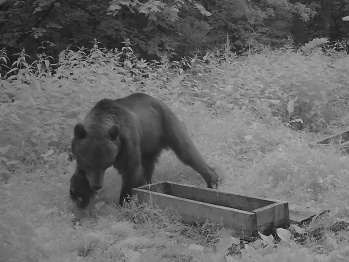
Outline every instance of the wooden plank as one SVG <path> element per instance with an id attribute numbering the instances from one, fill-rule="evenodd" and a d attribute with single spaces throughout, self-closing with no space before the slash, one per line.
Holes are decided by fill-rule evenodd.
<path id="1" fill-rule="evenodd" d="M 256 214 L 251 212 L 239 210 L 227 207 L 212 205 L 214 204 L 205 203 L 183 198 L 156 192 L 150 192 L 140 188 L 132 189 L 134 195 L 137 195 L 139 203 L 148 202 L 153 203 L 161 208 L 165 209 L 171 207 L 179 212 L 184 220 L 188 222 L 194 222 L 205 223 L 207 220 L 221 223 L 226 227 L 232 228 L 234 230 L 234 234 L 244 239 L 248 240 L 257 235 L 257 223 Z"/>
<path id="2" fill-rule="evenodd" d="M 232 208 L 247 211 L 251 211 L 274 203 L 276 202 L 261 198 L 256 198 L 245 195 L 241 195 L 233 194 L 213 189 L 205 188 L 199 188 L 194 186 L 177 184 L 178 183 L 169 183 L 169 190 L 165 193 L 175 196 L 198 201 L 211 204 L 228 207 Z"/>
<path id="3" fill-rule="evenodd" d="M 345 131 L 339 134 L 333 135 L 320 140 L 320 141 L 317 142 L 317 144 L 322 145 L 328 145 L 333 143 L 334 144 L 340 144 L 344 142 L 349 141 L 349 130 L 347 131 Z"/>
<path id="4" fill-rule="evenodd" d="M 148 184 L 137 188 L 144 189 L 150 191 L 156 192 L 165 193 L 169 192 L 170 184 L 167 182 L 156 182 L 158 183 Z"/>
<path id="5" fill-rule="evenodd" d="M 317 215 L 321 215 L 327 212 L 329 212 L 329 210 L 325 210 L 323 209 L 310 207 L 302 206 L 294 204 L 289 204 L 289 210 L 290 222 L 296 224 L 301 224 L 305 223 L 310 222 L 313 217 Z"/>
<path id="6" fill-rule="evenodd" d="M 262 232 L 265 230 L 270 228 L 287 227 L 290 225 L 290 221 L 288 209 L 288 204 L 289 203 L 280 201 L 277 203 L 275 203 L 252 211 L 256 213 L 257 219 L 257 227 L 260 232 Z"/>

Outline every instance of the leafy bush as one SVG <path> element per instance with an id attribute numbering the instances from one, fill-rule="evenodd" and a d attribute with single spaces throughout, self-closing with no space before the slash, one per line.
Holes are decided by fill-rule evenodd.
<path id="1" fill-rule="evenodd" d="M 347 57 L 343 56 L 337 58 L 325 55 L 320 51 L 307 55 L 287 49 L 275 51 L 265 50 L 258 53 L 251 53 L 246 59 L 230 57 L 218 66 L 214 61 L 215 57 L 210 58 L 212 62 L 207 68 L 206 72 L 199 72 L 197 76 L 200 82 L 196 82 L 193 78 L 183 80 L 183 84 L 188 86 L 187 94 L 194 88 L 196 97 L 200 97 L 200 101 L 208 105 L 217 112 L 229 111 L 234 108 L 245 109 L 256 113 L 259 117 L 270 119 L 270 109 L 273 116 L 279 117 L 286 123 L 291 120 L 301 118 L 306 129 L 314 131 L 322 130 L 331 124 L 340 122 L 346 114 L 345 99 L 346 88 L 345 77 L 348 73 Z"/>

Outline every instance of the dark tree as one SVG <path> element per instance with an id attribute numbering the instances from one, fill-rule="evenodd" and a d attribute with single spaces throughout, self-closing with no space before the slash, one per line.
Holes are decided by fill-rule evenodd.
<path id="1" fill-rule="evenodd" d="M 333 0 L 321 0 L 322 21 L 323 38 L 324 37 L 330 38 L 331 36 L 331 21 L 333 4 Z"/>

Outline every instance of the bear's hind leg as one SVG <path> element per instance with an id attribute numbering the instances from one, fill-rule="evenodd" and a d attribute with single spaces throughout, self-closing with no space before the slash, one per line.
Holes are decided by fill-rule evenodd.
<path id="1" fill-rule="evenodd" d="M 183 136 L 183 140 L 177 143 L 173 143 L 171 147 L 174 151 L 179 159 L 185 164 L 191 167 L 203 177 L 207 184 L 207 187 L 210 188 L 217 187 L 218 183 L 218 176 L 214 170 L 209 166 L 207 164 L 204 160 L 201 155 L 198 151 L 193 143 L 187 135 Z"/>

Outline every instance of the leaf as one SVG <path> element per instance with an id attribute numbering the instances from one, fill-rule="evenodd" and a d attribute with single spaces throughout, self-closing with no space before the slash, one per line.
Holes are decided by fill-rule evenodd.
<path id="1" fill-rule="evenodd" d="M 68 171 L 66 172 L 73 173 L 75 171 L 76 167 L 76 160 L 72 160 L 74 161 L 70 162 L 66 169 Z"/>
<path id="2" fill-rule="evenodd" d="M 245 141 L 250 141 L 252 138 L 252 136 L 250 135 L 246 135 L 245 137 Z"/>
<path id="3" fill-rule="evenodd" d="M 113 14 L 111 15 L 115 16 L 119 13 L 118 12 L 121 8 L 122 7 L 118 4 L 112 3 L 109 7 L 107 11 L 108 13 L 109 14 Z"/>
<path id="4" fill-rule="evenodd" d="M 274 237 L 271 235 L 267 236 L 259 232 L 258 233 L 262 240 L 268 244 L 272 244 L 274 240 Z"/>
<path id="5" fill-rule="evenodd" d="M 169 10 L 167 19 L 172 22 L 173 22 L 177 21 L 179 17 L 178 16 L 179 9 L 174 6 L 171 6 Z"/>
<path id="6" fill-rule="evenodd" d="M 41 156 L 46 157 L 47 157 L 53 154 L 54 152 L 53 148 L 52 150 L 51 148 L 50 150 L 46 152 L 46 153 L 41 155 Z"/>
<path id="7" fill-rule="evenodd" d="M 163 3 L 160 1 L 154 1 L 150 2 L 150 1 L 140 6 L 138 10 L 141 13 L 147 14 L 152 13 L 161 12 L 161 8 L 163 9 L 165 7 L 165 3 Z"/>
<path id="8" fill-rule="evenodd" d="M 287 230 L 282 228 L 277 228 L 276 231 L 277 231 L 277 235 L 278 235 L 280 239 L 288 243 L 289 241 L 290 243 L 291 235 L 290 231 Z"/>
<path id="9" fill-rule="evenodd" d="M 211 13 L 206 10 L 203 6 L 197 3 L 194 4 L 196 8 L 200 11 L 201 14 L 207 16 L 211 16 Z"/>
<path id="10" fill-rule="evenodd" d="M 294 103 L 297 101 L 298 97 L 297 95 L 294 99 L 289 101 L 287 106 L 287 110 L 290 114 L 294 112 Z"/>
<path id="11" fill-rule="evenodd" d="M 249 255 L 255 257 L 259 257 L 257 252 L 256 249 L 255 249 L 251 246 L 247 244 L 245 245 L 245 249 L 242 249 L 241 252 L 243 254 Z"/>
<path id="12" fill-rule="evenodd" d="M 282 101 L 280 100 L 268 100 L 271 104 L 276 105 L 277 105 Z"/>
<path id="13" fill-rule="evenodd" d="M 236 238 L 229 236 L 227 237 L 221 238 L 219 242 L 217 243 L 216 247 L 218 252 L 225 252 L 234 244 L 240 244 L 240 240 Z"/>
<path id="14" fill-rule="evenodd" d="M 4 157 L 0 157 L 0 160 L 6 163 L 8 160 L 8 159 Z"/>
<path id="15" fill-rule="evenodd" d="M 203 251 L 204 249 L 204 247 L 200 245 L 194 244 L 195 243 L 191 244 L 190 244 L 188 248 L 192 250 L 199 251 Z"/>
<path id="16" fill-rule="evenodd" d="M 293 224 L 290 226 L 299 234 L 305 234 L 306 230 L 305 232 L 305 229 Z"/>
<path id="17" fill-rule="evenodd" d="M 15 165 L 19 163 L 21 161 L 15 160 L 13 160 L 5 163 L 8 165 Z"/>
<path id="18" fill-rule="evenodd" d="M 3 147 L 0 148 L 0 153 L 2 154 L 6 154 L 8 151 L 10 147 L 10 145 Z"/>
<path id="19" fill-rule="evenodd" d="M 16 123 L 21 124 L 22 122 L 14 112 L 13 111 L 11 115 L 12 117 L 11 122 L 12 122 Z"/>

